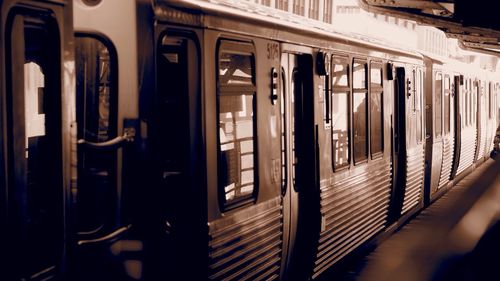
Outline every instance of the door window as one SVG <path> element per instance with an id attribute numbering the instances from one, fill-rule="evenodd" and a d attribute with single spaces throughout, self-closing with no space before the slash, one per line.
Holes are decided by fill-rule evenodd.
<path id="1" fill-rule="evenodd" d="M 218 54 L 218 84 L 217 103 L 218 125 L 218 177 L 220 198 L 223 209 L 233 208 L 254 201 L 256 193 L 256 181 L 257 177 L 256 168 L 257 160 L 255 134 L 256 130 L 255 109 L 255 86 L 254 55 L 253 46 L 249 44 L 233 42 L 222 40 Z"/>

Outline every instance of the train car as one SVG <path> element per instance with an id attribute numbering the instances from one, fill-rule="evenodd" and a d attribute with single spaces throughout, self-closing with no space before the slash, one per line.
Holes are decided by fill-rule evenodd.
<path id="1" fill-rule="evenodd" d="M 140 32 L 139 61 L 148 61 L 138 73 L 155 73 L 141 78 L 140 118 L 147 130 L 148 177 L 156 192 L 150 195 L 151 204 L 159 206 L 150 217 L 155 249 L 156 275 L 174 274 L 199 280 L 276 279 L 284 280 L 318 278 L 347 255 L 391 226 L 395 227 L 423 206 L 424 142 L 423 110 L 423 61 L 419 54 L 378 45 L 344 35 L 298 25 L 290 22 L 270 20 L 268 16 L 280 14 L 274 10 L 259 10 L 260 15 L 242 11 L 257 7 L 247 3 L 242 7 L 222 6 L 203 1 L 158 1 L 151 12 L 137 17 L 149 21 Z M 154 33 L 153 43 L 146 37 Z"/>
<path id="2" fill-rule="evenodd" d="M 495 111 L 489 107 L 494 106 L 496 95 L 494 87 L 495 82 L 490 80 L 495 76 L 493 72 L 474 65 L 459 62 L 444 58 L 434 58 L 427 56 L 425 60 L 428 73 L 426 80 L 427 90 L 427 136 L 426 165 L 427 169 L 426 178 L 426 200 L 433 201 L 441 195 L 457 181 L 466 175 L 466 171 L 481 163 L 486 157 L 485 153 L 489 155 L 494 134 L 490 129 L 494 127 Z M 487 85 L 488 87 L 481 98 L 478 85 Z M 479 109 L 485 110 L 481 113 L 477 113 Z M 480 105 L 476 102 L 482 99 Z"/>
<path id="3" fill-rule="evenodd" d="M 4 50 L 2 61 L 2 128 L 1 147 L 3 176 L 1 221 L 9 230 L 0 237 L 10 245 L 3 254 L 14 262 L 1 276 L 8 280 L 43 280 L 52 279 L 83 280 L 303 280 L 320 279 L 339 266 L 348 255 L 399 226 L 452 185 L 454 180 L 481 163 L 486 158 L 495 117 L 495 74 L 455 65 L 356 35 L 337 32 L 330 26 L 245 1 L 219 1 L 79 0 L 72 2 L 56 1 L 1 1 Z M 13 95 L 14 91 L 25 91 L 25 95 Z"/>
<path id="4" fill-rule="evenodd" d="M 125 279 L 179 278 L 197 280 L 298 280 L 319 279 L 361 246 L 397 227 L 452 185 L 455 174 L 463 175 L 478 158 L 483 159 L 490 125 L 484 125 L 483 153 L 476 153 L 477 127 L 472 115 L 477 113 L 471 81 L 484 74 L 435 59 L 426 59 L 418 53 L 386 46 L 367 38 L 339 33 L 326 26 L 248 2 L 170 1 L 82 1 L 75 3 L 78 142 L 78 190 L 75 201 L 78 218 L 75 224 L 77 276 L 100 278 L 116 276 Z M 114 10 L 119 4 L 127 8 L 117 15 Z M 467 109 L 467 118 L 460 113 Z"/>
<path id="5" fill-rule="evenodd" d="M 63 277 L 68 270 L 67 257 L 70 251 L 67 242 L 70 236 L 70 188 L 74 186 L 76 172 L 73 168 L 71 155 L 75 150 L 73 133 L 76 128 L 74 112 L 74 74 L 72 6 L 71 1 L 38 1 L 0 0 L 1 26 L 0 39 L 1 45 L 0 66 L 0 125 L 2 132 L 0 136 L 0 155 L 2 160 L 0 166 L 0 208 L 1 272 L 0 280 L 52 280 Z"/>

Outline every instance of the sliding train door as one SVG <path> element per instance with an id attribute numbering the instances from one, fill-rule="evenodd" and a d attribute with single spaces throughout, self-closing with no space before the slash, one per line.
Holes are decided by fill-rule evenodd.
<path id="1" fill-rule="evenodd" d="M 455 75 L 453 79 L 454 79 L 453 95 L 454 99 L 453 106 L 454 112 L 453 116 L 454 124 L 454 137 L 455 141 L 453 157 L 452 168 L 451 172 L 450 179 L 454 179 L 457 174 L 457 170 L 459 166 L 461 156 L 462 140 L 461 141 L 462 130 L 464 127 L 464 83 L 463 76 Z"/>
<path id="2" fill-rule="evenodd" d="M 312 57 L 308 55 L 302 55 L 283 53 L 281 57 L 281 64 L 283 76 L 282 95 L 282 101 L 284 105 L 284 129 L 283 133 L 285 146 L 286 162 L 285 169 L 286 188 L 283 192 L 284 201 L 285 241 L 285 252 L 283 264 L 286 263 L 284 280 L 306 280 L 312 271 L 312 264 L 315 251 L 315 242 L 319 233 L 319 202 L 315 201 L 318 197 L 316 174 L 316 128 L 314 124 L 314 98 L 312 84 Z"/>
<path id="3" fill-rule="evenodd" d="M 34 3 L 30 6 L 18 5 L 4 1 L 2 7 L 2 47 L 5 66 L 4 74 L 0 80 L 5 83 L 6 91 L 1 93 L 1 145 L 0 154 L 2 158 L 0 177 L 4 181 L 0 185 L 2 202 L 1 206 L 2 250 L 0 254 L 4 262 L 0 267 L 3 280 L 52 280 L 60 277 L 65 269 L 66 242 L 66 200 L 69 189 L 69 136 L 72 108 L 68 102 L 68 93 L 65 83 L 71 83 L 61 74 L 65 71 L 63 62 L 66 45 L 62 43 L 67 33 L 62 29 L 63 7 L 44 3 Z M 10 11 L 3 8 L 10 7 Z"/>
<path id="4" fill-rule="evenodd" d="M 139 182 L 140 168 L 137 144 L 141 140 L 137 125 L 138 109 L 138 54 L 136 40 L 136 1 L 109 0 L 105 1 L 75 1 L 73 8 L 75 36 L 76 112 L 77 125 L 75 129 L 78 147 L 77 156 L 77 184 L 73 190 L 71 203 L 73 212 L 71 260 L 73 264 L 71 280 L 135 280 L 143 277 L 143 241 L 138 237 L 139 225 L 144 220 L 137 215 L 145 208 L 139 203 L 143 191 L 144 181 Z M 114 15 L 112 21 L 108 20 L 110 13 Z M 121 13 L 115 12 L 119 4 Z"/>
<path id="5" fill-rule="evenodd" d="M 443 149 L 442 154 L 442 161 L 440 174 L 437 189 L 440 190 L 448 185 L 450 181 L 452 169 L 455 143 L 455 131 L 454 98 L 454 93 L 453 89 L 454 85 L 451 75 L 445 73 L 443 76 L 442 93 L 437 93 L 435 95 L 442 94 L 441 102 L 442 104 L 442 120 L 439 120 L 443 123 L 442 130 L 442 145 Z M 437 79 L 435 83 L 439 83 Z"/>
<path id="6" fill-rule="evenodd" d="M 421 81 L 422 77 L 420 68 L 411 66 L 404 67 L 396 67 L 396 74 L 394 104 L 394 135 L 393 146 L 395 173 L 393 178 L 394 190 L 392 198 L 392 218 L 396 221 L 399 217 L 411 215 L 415 207 L 423 205 L 424 148 L 422 122 L 422 102 L 423 104 Z"/>

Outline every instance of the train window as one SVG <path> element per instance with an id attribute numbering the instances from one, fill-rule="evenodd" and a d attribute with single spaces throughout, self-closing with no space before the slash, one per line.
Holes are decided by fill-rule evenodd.
<path id="1" fill-rule="evenodd" d="M 331 73 L 332 81 L 332 153 L 334 154 L 332 157 L 334 170 L 337 170 L 343 167 L 347 167 L 350 161 L 349 144 L 349 97 L 350 91 L 348 75 L 348 60 L 344 58 L 332 56 L 332 61 L 331 65 L 332 69 Z"/>
<path id="2" fill-rule="evenodd" d="M 492 111 L 493 103 L 493 99 L 492 90 L 493 92 L 492 86 L 493 88 L 491 81 L 488 85 L 488 116 L 490 119 L 494 117 L 492 115 L 493 109 Z"/>
<path id="3" fill-rule="evenodd" d="M 286 110 L 286 99 L 285 101 L 286 93 L 286 82 L 285 71 L 282 67 L 281 76 L 281 80 L 280 103 L 281 125 L 281 139 L 280 137 L 281 145 L 281 163 L 282 169 L 281 167 L 282 193 L 284 194 L 286 190 L 287 186 L 287 163 L 288 165 L 287 156 L 287 145 L 286 138 L 287 138 L 286 134 L 287 130 L 285 118 L 287 113 Z"/>
<path id="4" fill-rule="evenodd" d="M 255 166 L 257 162 L 255 137 L 256 126 L 255 113 L 254 56 L 253 47 L 248 44 L 226 41 L 222 41 L 220 46 L 218 60 L 218 74 L 219 90 L 217 95 L 218 127 L 218 167 L 219 197 L 225 210 L 237 207 L 253 201 L 256 190 L 256 171 Z"/>
<path id="5" fill-rule="evenodd" d="M 466 100 L 466 114 L 467 126 L 468 126 L 472 123 L 471 118 L 471 106 L 472 100 L 471 102 L 472 90 L 472 83 L 471 79 L 468 79 L 467 81 Z"/>
<path id="6" fill-rule="evenodd" d="M 354 60 L 353 65 L 353 102 L 352 106 L 353 114 L 353 144 L 354 165 L 366 161 L 368 149 L 367 148 L 367 86 L 366 80 L 367 68 L 367 62 L 359 60 Z"/>
<path id="7" fill-rule="evenodd" d="M 383 96 L 382 73 L 382 63 L 371 63 L 370 68 L 370 138 L 371 155 L 372 159 L 382 156 L 383 148 L 384 127 L 383 124 Z"/>
<path id="8" fill-rule="evenodd" d="M 477 80 L 474 83 L 472 100 L 471 115 L 472 122 L 473 124 L 477 124 L 478 104 L 478 98 L 481 92 L 479 91 L 481 90 L 480 87 L 481 81 Z"/>
<path id="9" fill-rule="evenodd" d="M 435 137 L 440 137 L 442 133 L 442 75 L 441 73 L 437 73 L 435 77 L 434 88 L 434 92 L 435 118 L 434 117 L 435 123 Z"/>
<path id="10" fill-rule="evenodd" d="M 77 105 L 78 139 L 84 139 L 91 142 L 99 143 L 108 141 L 116 137 L 117 131 L 117 56 L 113 44 L 105 38 L 91 34 L 77 33 L 75 39 L 76 93 Z M 78 186 L 77 201 L 78 229 L 80 233 L 92 233 L 97 231 L 105 225 L 109 226 L 113 224 L 116 218 L 115 214 L 118 192 L 116 188 L 116 150 L 106 150 L 78 149 Z"/>
<path id="11" fill-rule="evenodd" d="M 423 96 L 423 79 L 422 70 L 418 68 L 417 75 L 416 83 L 415 102 L 416 120 L 417 142 L 421 142 L 423 133 L 422 130 L 422 109 L 421 105 L 423 102 L 422 98 Z"/>
<path id="12" fill-rule="evenodd" d="M 451 87 L 450 79 L 449 75 L 445 75 L 444 86 L 444 102 L 443 100 L 444 106 L 444 134 L 448 134 L 450 131 L 450 103 L 451 99 L 450 94 L 450 85 Z"/>
<path id="13" fill-rule="evenodd" d="M 346 60 L 341 58 L 333 58 L 333 62 L 332 64 L 333 68 L 332 83 L 332 87 L 347 87 L 349 86 L 348 75 L 348 65 Z"/>

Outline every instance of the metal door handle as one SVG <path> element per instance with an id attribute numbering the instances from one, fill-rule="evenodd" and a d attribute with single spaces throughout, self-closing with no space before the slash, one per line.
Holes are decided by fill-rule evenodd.
<path id="1" fill-rule="evenodd" d="M 102 244 L 111 242 L 116 240 L 117 239 L 129 230 L 132 226 L 131 224 L 126 226 L 125 226 L 118 229 L 104 236 L 95 239 L 81 240 L 76 243 L 80 246 L 85 245 L 87 245 Z"/>
<path id="2" fill-rule="evenodd" d="M 127 142 L 133 142 L 135 137 L 135 128 L 131 127 L 129 128 L 124 128 L 124 134 L 113 139 L 105 142 L 95 143 L 97 142 L 91 142 L 84 139 L 82 139 L 78 140 L 77 144 L 86 147 L 84 148 L 99 149 L 108 149 L 117 148 L 123 144 Z"/>

